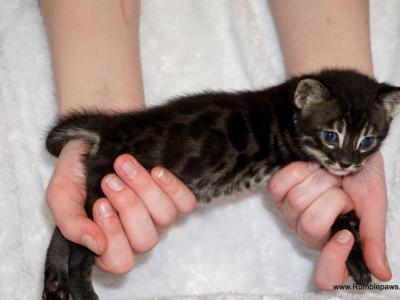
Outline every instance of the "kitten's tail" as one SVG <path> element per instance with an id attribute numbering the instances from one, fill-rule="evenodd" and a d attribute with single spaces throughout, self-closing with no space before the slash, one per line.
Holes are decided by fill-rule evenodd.
<path id="1" fill-rule="evenodd" d="M 91 148 L 91 153 L 95 153 L 97 150 L 100 142 L 101 130 L 108 121 L 109 119 L 109 115 L 95 112 L 91 113 L 86 111 L 84 112 L 75 112 L 65 117 L 61 117 L 57 120 L 56 124 L 49 133 L 46 140 L 46 148 L 52 155 L 57 156 L 59 155 L 64 145 L 71 140 L 76 139 L 81 139 L 90 144 Z"/>

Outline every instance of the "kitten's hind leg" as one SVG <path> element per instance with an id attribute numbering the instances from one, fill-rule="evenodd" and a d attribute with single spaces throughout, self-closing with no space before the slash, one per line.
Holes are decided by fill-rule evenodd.
<path id="1" fill-rule="evenodd" d="M 84 247 L 77 244 L 73 244 L 71 248 L 70 258 L 69 263 L 69 279 L 70 289 L 72 296 L 73 300 L 97 300 L 99 299 L 93 288 L 92 283 L 91 276 L 92 268 L 94 264 L 94 255 L 91 251 Z"/>
<path id="2" fill-rule="evenodd" d="M 53 233 L 51 241 L 47 252 L 45 268 L 44 291 L 43 289 L 42 299 L 47 300 L 68 300 L 69 298 L 68 264 L 71 246 L 70 242 L 64 238 L 58 228 L 57 226 Z"/>
<path id="3" fill-rule="evenodd" d="M 332 235 L 341 230 L 346 229 L 350 231 L 353 235 L 355 240 L 352 248 L 346 263 L 349 273 L 353 278 L 356 283 L 360 285 L 365 285 L 371 283 L 371 276 L 369 271 L 365 263 L 361 246 L 361 241 L 359 231 L 359 220 L 355 212 L 353 211 L 338 217 L 332 227 Z"/>

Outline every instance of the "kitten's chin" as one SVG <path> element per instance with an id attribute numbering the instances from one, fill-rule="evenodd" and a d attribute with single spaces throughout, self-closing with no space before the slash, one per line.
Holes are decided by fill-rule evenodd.
<path id="1" fill-rule="evenodd" d="M 334 167 L 335 166 L 324 165 L 325 168 L 332 174 L 336 176 L 345 176 L 349 175 L 354 174 L 360 171 L 361 168 L 358 168 L 353 166 L 349 168 L 346 169 Z"/>
<path id="2" fill-rule="evenodd" d="M 336 176 L 345 176 L 353 173 L 355 172 L 350 170 L 336 169 L 328 167 L 325 168 L 332 174 Z"/>

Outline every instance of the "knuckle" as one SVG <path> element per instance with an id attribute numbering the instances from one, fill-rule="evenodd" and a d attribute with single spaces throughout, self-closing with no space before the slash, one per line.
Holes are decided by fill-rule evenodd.
<path id="1" fill-rule="evenodd" d="M 186 214 L 191 212 L 194 210 L 197 201 L 195 196 L 190 192 L 189 194 L 182 203 L 179 208 L 179 211 L 184 214 Z"/>
<path id="2" fill-rule="evenodd" d="M 340 184 L 340 179 L 337 177 L 330 174 L 329 173 L 329 177 L 328 182 L 333 186 L 339 186 Z"/>
<path id="3" fill-rule="evenodd" d="M 294 188 L 295 189 L 290 190 L 287 196 L 286 200 L 288 205 L 290 209 L 294 210 L 296 212 L 301 212 L 303 209 L 303 204 L 304 202 L 303 195 L 298 189 Z"/>
<path id="4" fill-rule="evenodd" d="M 344 204 L 346 200 L 346 195 L 342 189 L 338 187 L 331 187 L 329 190 L 329 197 L 335 201 L 341 202 Z"/>
<path id="5" fill-rule="evenodd" d="M 170 198 L 175 202 L 180 213 L 184 213 L 185 214 L 191 212 L 195 207 L 196 203 L 196 199 L 194 194 L 188 189 L 187 189 L 185 185 L 177 180 L 172 176 L 169 184 L 163 188 Z"/>
<path id="6" fill-rule="evenodd" d="M 52 179 L 48 186 L 47 185 L 46 194 L 46 200 L 48 204 L 50 204 L 57 201 L 56 200 L 60 192 L 60 191 L 65 190 L 66 186 L 66 184 L 62 182 L 64 181 L 56 180 Z"/>
<path id="7" fill-rule="evenodd" d="M 99 226 L 101 226 L 103 230 L 107 232 L 107 234 L 113 236 L 122 233 L 123 231 L 118 219 L 116 216 L 112 216 L 101 221 L 103 223 Z"/>
<path id="8" fill-rule="evenodd" d="M 177 216 L 177 210 L 174 206 L 170 205 L 172 206 L 166 212 L 159 216 L 158 215 L 157 222 L 156 220 L 158 226 L 165 227 L 167 227 L 171 225 L 175 220 Z"/>
<path id="9" fill-rule="evenodd" d="M 318 288 L 325 291 L 330 291 L 332 288 L 327 281 L 325 277 L 327 276 L 323 274 L 322 275 L 322 271 L 318 270 L 315 275 L 314 280 L 315 283 Z"/>
<path id="10" fill-rule="evenodd" d="M 293 164 L 292 169 L 290 175 L 291 176 L 297 181 L 302 181 L 306 175 L 307 170 L 306 169 L 307 167 L 302 163 L 295 163 L 297 164 Z"/>
<path id="11" fill-rule="evenodd" d="M 268 189 L 272 195 L 277 196 L 279 196 L 280 195 L 277 183 L 276 184 L 276 180 L 275 178 L 277 177 L 274 177 L 275 175 L 272 177 L 271 178 L 268 183 Z"/>
<path id="12" fill-rule="evenodd" d="M 292 172 L 290 176 L 292 176 L 296 181 L 300 181 L 302 178 L 302 172 L 297 168 L 295 168 Z"/>
<path id="13" fill-rule="evenodd" d="M 124 192 L 114 196 L 115 197 L 110 198 L 110 201 L 115 204 L 117 211 L 121 211 L 135 207 L 139 204 L 140 200 L 136 195 L 132 193 L 128 193 Z"/>
<path id="14" fill-rule="evenodd" d="M 340 183 L 339 178 L 331 174 L 324 170 L 324 173 L 322 173 L 323 179 L 324 179 L 323 182 L 324 183 L 329 186 L 336 186 L 340 185 Z"/>
<path id="15" fill-rule="evenodd" d="M 96 260 L 96 265 L 101 269 L 107 272 L 109 272 L 115 275 L 123 275 L 129 273 L 133 268 L 135 264 L 135 257 L 133 253 L 129 255 L 125 254 L 123 258 L 123 262 L 122 260 L 113 261 L 115 260 L 110 261 L 107 258 L 103 257 L 98 257 Z"/>
<path id="16" fill-rule="evenodd" d="M 65 221 L 58 223 L 58 226 L 63 236 L 68 239 L 72 236 L 74 231 L 75 231 L 75 227 L 73 223 L 71 222 Z"/>
<path id="17" fill-rule="evenodd" d="M 307 213 L 306 213 L 300 218 L 299 223 L 300 228 L 304 235 L 310 239 L 315 240 L 320 238 L 323 236 L 324 232 L 322 232 L 323 229 L 318 221 L 318 217 L 313 214 Z"/>
<path id="18" fill-rule="evenodd" d="M 133 269 L 135 264 L 135 260 L 133 255 L 124 258 L 124 262 L 120 264 L 115 265 L 110 268 L 113 274 L 118 275 L 123 275 L 128 273 Z"/>
<path id="19" fill-rule="evenodd" d="M 141 253 L 147 252 L 154 248 L 158 241 L 158 235 L 154 235 L 150 237 L 147 237 L 145 240 L 135 243 L 134 248 L 136 252 L 137 250 L 140 254 Z"/>

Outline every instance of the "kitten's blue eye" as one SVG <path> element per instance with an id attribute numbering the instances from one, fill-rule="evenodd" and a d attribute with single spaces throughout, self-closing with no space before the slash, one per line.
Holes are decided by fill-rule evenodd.
<path id="1" fill-rule="evenodd" d="M 374 142 L 374 138 L 372 137 L 364 137 L 360 144 L 360 148 L 362 149 L 366 149 L 372 146 Z"/>
<path id="2" fill-rule="evenodd" d="M 338 141 L 338 136 L 336 132 L 330 131 L 324 131 L 323 135 L 325 142 L 329 143 L 327 144 L 332 144 L 332 145 L 337 143 Z"/>

